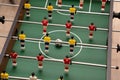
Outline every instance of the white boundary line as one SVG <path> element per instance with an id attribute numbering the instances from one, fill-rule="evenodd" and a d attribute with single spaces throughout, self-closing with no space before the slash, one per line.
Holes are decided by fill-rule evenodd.
<path id="1" fill-rule="evenodd" d="M 39 48 L 40 50 L 46 57 L 56 59 L 54 58 L 49 56 L 45 54 L 43 50 L 41 49 L 40 44 L 42 42 L 39 42 Z M 81 47 L 79 51 L 74 55 L 71 57 L 69 58 L 73 58 L 76 57 L 79 53 L 80 55 L 81 49 L 82 51 L 82 46 L 78 46 Z M 61 32 L 65 32 L 65 30 L 54 30 L 47 33 Z M 79 37 L 79 35 L 78 37 L 75 33 L 69 32 L 74 35 L 79 39 L 80 43 L 82 43 L 82 41 Z M 40 38 L 42 39 L 44 36 L 44 35 Z"/>
<path id="2" fill-rule="evenodd" d="M 45 7 L 43 8 L 46 8 L 48 3 L 48 0 L 46 0 Z"/>
<path id="3" fill-rule="evenodd" d="M 91 12 L 91 10 L 92 0 L 90 0 L 89 8 L 89 12 Z"/>

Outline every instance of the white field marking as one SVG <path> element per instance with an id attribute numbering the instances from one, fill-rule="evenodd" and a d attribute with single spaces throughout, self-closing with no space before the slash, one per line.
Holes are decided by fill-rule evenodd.
<path id="1" fill-rule="evenodd" d="M 45 7 L 43 8 L 47 8 L 48 0 L 46 0 Z"/>
<path id="2" fill-rule="evenodd" d="M 91 10 L 92 0 L 90 0 L 89 8 L 89 12 L 91 12 Z"/>
<path id="3" fill-rule="evenodd" d="M 39 48 L 40 50 L 46 57 L 56 59 L 54 58 L 49 56 L 44 53 L 44 50 L 43 52 L 40 46 L 41 41 L 39 44 Z M 80 47 L 80 50 L 73 56 L 69 58 L 74 58 L 75 57 L 80 53 L 82 49 L 82 45 L 78 47 Z M 49 33 L 60 32 L 67 32 L 64 30 L 54 30 L 47 33 L 51 34 Z M 71 32 L 70 33 L 77 37 L 80 42 L 82 43 L 81 38 L 80 40 L 79 35 L 78 37 L 75 33 Z M 40 38 L 42 39 L 44 36 L 44 35 Z"/>
<path id="4" fill-rule="evenodd" d="M 58 6 L 58 0 L 56 0 L 56 6 Z"/>
<path id="5" fill-rule="evenodd" d="M 62 15 L 70 16 L 70 14 L 63 13 L 59 11 L 56 12 Z"/>

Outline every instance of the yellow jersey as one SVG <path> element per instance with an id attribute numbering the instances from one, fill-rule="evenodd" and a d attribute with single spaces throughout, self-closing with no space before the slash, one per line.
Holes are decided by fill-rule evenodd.
<path id="1" fill-rule="evenodd" d="M 76 13 L 76 8 L 72 7 L 70 9 L 69 7 L 69 12 L 72 13 Z"/>
<path id="2" fill-rule="evenodd" d="M 31 4 L 29 3 L 25 3 L 24 6 L 25 9 L 30 9 L 31 8 Z"/>
<path id="3" fill-rule="evenodd" d="M 76 40 L 74 39 L 70 39 L 69 41 L 69 45 L 75 45 L 76 44 Z"/>
<path id="4" fill-rule="evenodd" d="M 46 36 L 44 38 L 44 42 L 49 42 L 50 44 L 51 38 L 47 36 Z"/>
<path id="5" fill-rule="evenodd" d="M 1 73 L 1 79 L 8 79 L 8 75 L 9 77 L 8 73 Z"/>
<path id="6" fill-rule="evenodd" d="M 25 40 L 26 36 L 25 34 L 19 34 L 19 39 L 21 40 Z"/>
<path id="7" fill-rule="evenodd" d="M 53 6 L 47 6 L 47 10 L 49 11 L 53 11 Z"/>

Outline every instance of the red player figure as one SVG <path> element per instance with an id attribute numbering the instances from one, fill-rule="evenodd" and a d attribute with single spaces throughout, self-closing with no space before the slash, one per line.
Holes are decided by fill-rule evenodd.
<path id="1" fill-rule="evenodd" d="M 69 72 L 69 66 L 71 62 L 71 60 L 67 55 L 64 59 L 64 70 L 65 72 Z"/>
<path id="2" fill-rule="evenodd" d="M 61 7 L 62 5 L 62 0 L 58 0 L 58 7 Z"/>
<path id="3" fill-rule="evenodd" d="M 39 66 L 37 67 L 41 69 L 43 68 L 43 63 L 44 57 L 41 52 L 36 58 L 37 58 Z"/>
<path id="4" fill-rule="evenodd" d="M 105 9 L 105 5 L 107 1 L 108 0 L 102 0 L 101 10 L 104 11 Z"/>
<path id="5" fill-rule="evenodd" d="M 84 0 L 80 0 L 80 1 L 79 5 L 80 9 L 83 9 Z"/>
<path id="6" fill-rule="evenodd" d="M 66 25 L 66 36 L 68 36 L 69 38 L 70 34 L 70 30 L 72 27 L 72 23 L 68 20 L 65 25 Z"/>
<path id="7" fill-rule="evenodd" d="M 12 60 L 12 64 L 13 66 L 17 66 L 17 61 L 16 60 L 18 56 L 18 54 L 14 51 L 13 50 L 10 54 L 10 56 Z"/>
<path id="8" fill-rule="evenodd" d="M 96 25 L 95 27 L 94 23 L 91 23 L 89 26 L 89 32 L 90 30 L 89 37 L 91 40 L 93 37 L 93 32 L 96 31 Z"/>
<path id="9" fill-rule="evenodd" d="M 43 34 L 46 34 L 47 31 L 48 21 L 46 17 L 44 17 L 44 19 L 42 21 L 43 30 Z"/>

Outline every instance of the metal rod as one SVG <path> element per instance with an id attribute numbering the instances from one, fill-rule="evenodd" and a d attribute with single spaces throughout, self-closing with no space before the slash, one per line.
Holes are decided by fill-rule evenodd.
<path id="1" fill-rule="evenodd" d="M 43 24 L 41 22 L 29 21 L 21 20 L 17 20 L 17 22 L 25 23 L 34 24 L 41 24 L 39 25 Z M 61 24 L 56 24 L 48 23 L 48 25 L 58 27 L 62 27 L 60 26 L 65 27 L 65 25 Z M 87 29 L 88 29 L 88 27 L 80 26 L 71 26 L 74 28 Z M 108 31 L 108 29 L 102 28 L 97 28 L 97 30 Z M 12 22 L 14 21 L 12 20 L 8 19 L 10 20 L 5 19 L 5 21 Z"/>
<path id="2" fill-rule="evenodd" d="M 106 15 L 107 15 L 108 17 L 109 13 L 105 13 L 93 12 L 80 11 L 77 11 L 77 13 L 84 13 L 89 14 L 93 14 Z M 4 3 L 0 3 L 0 5 L 5 6 L 9 6 L 18 7 L 19 5 L 8 4 Z M 46 8 L 40 7 L 31 6 L 31 9 L 37 9 L 46 10 Z M 54 11 L 58 11 L 69 12 L 69 10 L 59 9 L 53 9 Z"/>
<path id="3" fill-rule="evenodd" d="M 96 64 L 92 63 L 82 62 L 72 61 L 72 64 L 83 65 L 91 66 L 100 67 L 106 68 L 108 66 L 106 65 L 100 64 Z M 59 62 L 63 63 L 63 60 L 62 59 L 58 59 L 48 58 L 43 59 L 46 61 Z M 37 58 L 36 57 L 26 56 L 22 56 L 18 55 L 18 58 L 30 59 L 37 60 Z M 117 66 L 111 66 L 112 69 L 116 69 Z M 5 55 L 8 56 L 8 54 Z"/>

